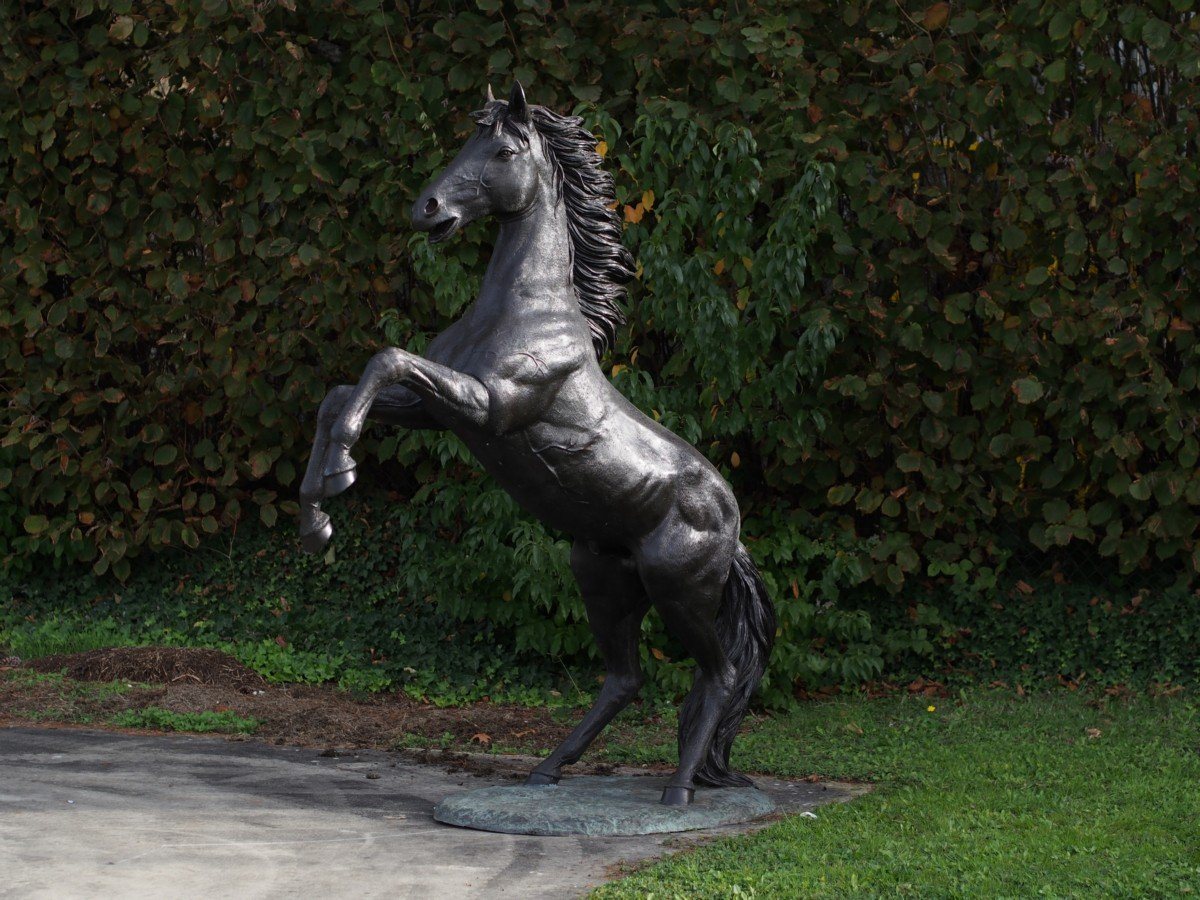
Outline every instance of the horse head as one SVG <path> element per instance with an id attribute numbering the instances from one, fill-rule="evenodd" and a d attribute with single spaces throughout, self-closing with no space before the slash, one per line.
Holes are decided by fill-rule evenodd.
<path id="1" fill-rule="evenodd" d="M 421 192 L 412 209 L 413 225 L 435 242 L 445 240 L 469 222 L 491 215 L 510 222 L 560 203 L 566 215 L 571 244 L 572 284 L 590 329 L 598 357 L 613 343 L 616 327 L 624 321 L 619 304 L 636 269 L 632 255 L 622 244 L 622 226 L 613 179 L 597 150 L 597 139 L 576 115 L 560 115 L 544 107 L 528 104 L 521 84 L 515 82 L 508 101 L 497 101 L 489 90 L 485 107 L 471 114 L 478 128 L 451 164 Z"/>
<path id="2" fill-rule="evenodd" d="M 411 215 L 414 228 L 430 233 L 430 242 L 444 241 L 470 222 L 490 216 L 506 219 L 519 217 L 531 209 L 544 189 L 553 184 L 554 173 L 533 125 L 532 112 L 520 83 L 515 82 L 507 102 L 493 99 L 489 87 L 487 105 L 472 115 L 479 127 L 448 167 L 423 190 L 414 204 Z"/>

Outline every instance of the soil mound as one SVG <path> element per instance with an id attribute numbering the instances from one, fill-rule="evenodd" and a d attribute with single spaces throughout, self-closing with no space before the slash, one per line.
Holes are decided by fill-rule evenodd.
<path id="1" fill-rule="evenodd" d="M 81 681 L 123 681 L 159 684 L 174 684 L 185 683 L 226 686 L 246 690 L 266 687 L 264 679 L 229 654 L 213 649 L 143 646 L 106 648 L 79 653 L 53 655 L 30 660 L 25 665 L 39 672 L 63 672 L 70 678 Z"/>

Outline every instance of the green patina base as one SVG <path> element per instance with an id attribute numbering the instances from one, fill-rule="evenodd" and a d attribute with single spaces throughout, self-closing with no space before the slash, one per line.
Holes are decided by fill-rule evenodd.
<path id="1" fill-rule="evenodd" d="M 697 788 L 693 804 L 686 807 L 665 807 L 658 802 L 667 779 L 653 776 L 580 776 L 563 780 L 559 785 L 537 786 L 500 786 L 485 788 L 449 797 L 436 807 L 433 818 L 443 823 L 485 831 L 534 835 L 631 835 L 681 832 L 746 822 L 771 813 L 776 806 L 769 796 L 754 788 Z"/>

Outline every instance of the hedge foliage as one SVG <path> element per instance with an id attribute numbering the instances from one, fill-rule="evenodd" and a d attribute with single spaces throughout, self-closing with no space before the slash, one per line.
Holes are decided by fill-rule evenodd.
<path id="1" fill-rule="evenodd" d="M 231 653 L 271 681 L 302 683 L 334 682 L 360 692 L 401 689 L 416 699 L 443 705 L 482 700 L 555 705 L 584 703 L 602 684 L 589 633 L 573 597 L 566 542 L 549 542 L 495 486 L 463 485 L 403 503 L 365 482 L 341 506 L 339 539 L 332 559 L 304 555 L 291 537 L 250 520 L 231 541 L 159 552 L 121 585 L 86 569 L 1 578 L 0 626 L 0 655 L 28 657 L 134 643 L 212 647 Z M 837 616 L 825 605 L 779 644 L 763 698 L 772 707 L 791 700 L 796 675 L 809 691 L 831 684 L 859 685 L 866 672 L 900 685 L 931 678 L 953 687 L 980 681 L 1042 690 L 1048 683 L 1144 689 L 1155 685 L 1200 686 L 1200 607 L 1188 586 L 1075 583 L 1027 575 L 987 586 L 949 581 L 927 590 L 918 609 L 887 599 L 855 610 L 844 595 Z M 681 649 L 651 621 L 641 648 L 642 666 L 651 675 L 642 695 L 653 703 L 677 701 L 691 687 L 692 673 Z M 793 598 L 780 604 L 794 615 L 807 604 Z M 760 556 L 774 555 L 766 537 L 755 544 Z M 823 561 L 813 576 L 818 583 L 829 568 Z"/>
<path id="2" fill-rule="evenodd" d="M 408 203 L 462 143 L 486 83 L 522 79 L 533 101 L 587 116 L 616 175 L 628 242 L 643 266 L 627 307 L 631 324 L 606 364 L 625 393 L 702 447 L 733 482 L 745 506 L 747 535 L 781 601 L 780 674 L 855 678 L 878 670 L 882 652 L 854 598 L 890 592 L 917 599 L 933 579 L 992 584 L 1013 546 L 1082 547 L 1132 572 L 1199 569 L 1200 438 L 1197 148 L 1200 22 L 1187 1 L 1016 0 L 1012 3 L 755 2 L 736 5 L 572 2 L 485 0 L 473 4 L 77 0 L 60 4 L 20 4 L 1 49 L 0 347 L 5 401 L 0 437 L 0 549 L 16 568 L 46 557 L 127 578 L 140 551 L 198 544 L 251 514 L 287 530 L 316 408 L 328 385 L 353 380 L 370 353 L 389 342 L 416 349 L 465 309 L 489 253 L 490 227 L 476 226 L 436 253 L 407 229 Z M 462 534 L 487 535 L 480 594 L 440 597 L 464 616 L 515 616 L 536 645 L 547 623 L 536 602 L 504 614 L 509 597 L 559 596 L 561 566 L 535 570 L 507 550 L 518 540 L 550 559 L 562 546 L 514 514 L 480 519 L 478 474 L 454 439 L 380 432 L 371 452 L 391 465 L 394 489 L 446 504 L 425 528 L 429 554 L 460 555 Z M 418 558 L 393 587 L 408 592 L 438 565 Z"/>

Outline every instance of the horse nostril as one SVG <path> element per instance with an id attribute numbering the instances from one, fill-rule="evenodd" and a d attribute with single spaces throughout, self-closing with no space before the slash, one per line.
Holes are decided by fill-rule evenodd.
<path id="1" fill-rule="evenodd" d="M 439 205 L 436 198 L 430 198 L 424 206 L 424 214 L 427 216 L 432 215 L 437 210 Z"/>

